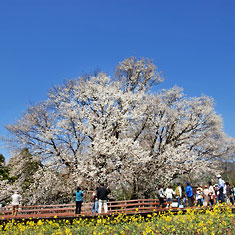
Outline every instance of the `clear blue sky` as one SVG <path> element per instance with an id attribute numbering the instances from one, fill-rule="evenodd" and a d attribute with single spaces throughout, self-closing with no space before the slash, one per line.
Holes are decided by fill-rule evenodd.
<path id="1" fill-rule="evenodd" d="M 1 83 L 0 100 L 0 135 L 6 135 L 5 125 L 15 122 L 22 114 L 30 103 L 34 104 L 45 99 L 49 88 L 54 84 L 61 84 L 65 79 L 72 78 L 87 72 L 91 72 L 97 68 L 111 73 L 118 62 L 129 56 L 148 57 L 153 59 L 165 76 L 165 82 L 158 88 L 169 88 L 175 85 L 183 87 L 185 92 L 189 96 L 199 96 L 203 94 L 213 97 L 216 103 L 216 112 L 224 118 L 224 130 L 230 136 L 235 137 L 235 13 L 235 0 L 229 0 L 224 1 L 218 0 L 126 0 L 80 0 L 0 0 L 0 79 Z M 10 155 L 7 150 L 1 144 L 0 151 L 7 159 Z"/>

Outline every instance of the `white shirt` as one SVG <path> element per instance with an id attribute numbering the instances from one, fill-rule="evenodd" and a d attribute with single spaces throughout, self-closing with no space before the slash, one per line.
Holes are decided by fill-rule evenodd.
<path id="1" fill-rule="evenodd" d="M 15 193 L 12 195 L 12 205 L 19 205 L 22 198 L 19 194 Z"/>
<path id="2" fill-rule="evenodd" d="M 223 189 L 225 185 L 224 180 L 221 179 L 223 178 L 219 178 L 218 185 L 219 189 L 223 187 Z"/>
<path id="3" fill-rule="evenodd" d="M 205 188 L 203 192 L 204 195 L 207 196 L 209 195 L 209 189 L 207 188 Z"/>
<path id="4" fill-rule="evenodd" d="M 223 190 L 223 194 L 225 194 L 226 196 L 227 185 L 224 184 Z"/>
<path id="5" fill-rule="evenodd" d="M 167 188 L 165 192 L 166 193 L 166 197 L 169 198 L 173 198 L 173 196 L 174 192 L 172 188 Z"/>
<path id="6" fill-rule="evenodd" d="M 196 191 L 196 200 L 201 199 L 203 198 L 202 193 L 202 191 L 200 189 Z"/>
<path id="7" fill-rule="evenodd" d="M 212 185 L 210 185 L 209 190 L 209 192 L 210 196 L 214 196 L 215 194 L 215 193 L 214 189 Z"/>

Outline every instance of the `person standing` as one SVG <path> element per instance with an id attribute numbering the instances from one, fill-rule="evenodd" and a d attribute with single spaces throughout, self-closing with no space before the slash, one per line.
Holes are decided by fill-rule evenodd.
<path id="1" fill-rule="evenodd" d="M 177 185 L 175 192 L 175 195 L 177 199 L 178 204 L 178 208 L 181 204 L 182 194 L 182 188 L 180 183 L 178 183 L 178 187 Z"/>
<path id="2" fill-rule="evenodd" d="M 216 184 L 214 185 L 215 197 L 215 204 L 218 204 L 219 200 L 219 191 L 218 184 Z"/>
<path id="3" fill-rule="evenodd" d="M 75 199 L 76 205 L 75 214 L 81 214 L 81 210 L 83 199 L 83 192 L 79 186 L 78 186 L 76 191 L 75 192 Z"/>
<path id="4" fill-rule="evenodd" d="M 171 186 L 172 185 L 169 185 L 165 192 L 166 196 L 166 200 L 167 204 L 166 208 L 171 207 L 172 202 L 173 200 L 173 196 L 174 192 Z"/>
<path id="5" fill-rule="evenodd" d="M 107 203 L 108 197 L 107 197 L 110 192 L 107 188 L 105 188 L 103 183 L 101 183 L 99 189 L 98 187 L 97 192 L 96 196 L 97 194 L 98 204 L 98 213 L 101 213 L 102 211 L 102 204 L 104 207 L 104 213 L 107 213 L 108 212 L 108 208 Z"/>
<path id="6" fill-rule="evenodd" d="M 226 190 L 227 204 L 229 205 L 231 202 L 232 206 L 234 204 L 233 191 L 232 187 L 230 186 L 229 182 L 224 183 L 226 184 Z"/>
<path id="7" fill-rule="evenodd" d="M 215 191 L 213 187 L 211 182 L 209 180 L 208 184 L 209 188 L 209 198 L 210 206 L 213 206 L 214 204 Z"/>
<path id="8" fill-rule="evenodd" d="M 94 213 L 98 213 L 98 199 L 96 193 L 96 191 L 94 191 L 92 195 L 92 196 L 93 203 L 92 210 L 93 215 Z M 97 187 L 96 190 L 98 189 Z"/>
<path id="9" fill-rule="evenodd" d="M 208 206 L 209 204 L 210 199 L 209 194 L 209 190 L 208 185 L 205 185 L 205 187 L 203 191 L 204 198 L 203 205 L 204 206 Z"/>
<path id="10" fill-rule="evenodd" d="M 163 209 L 165 207 L 164 200 L 165 196 L 163 187 L 160 183 L 158 186 L 157 194 L 157 198 L 158 196 L 159 202 L 157 208 L 158 210 L 160 207 L 160 205 Z"/>
<path id="11" fill-rule="evenodd" d="M 187 201 L 186 194 L 184 193 L 183 192 L 185 192 L 185 190 L 183 185 L 182 185 L 182 201 L 183 207 L 186 207 L 187 203 Z"/>
<path id="12" fill-rule="evenodd" d="M 188 199 L 188 203 L 189 207 L 192 207 L 193 205 L 193 191 L 191 186 L 189 182 L 186 182 L 186 189 L 185 193 Z"/>
<path id="13" fill-rule="evenodd" d="M 224 203 L 225 202 L 224 197 L 224 189 L 225 185 L 223 180 L 221 176 L 222 175 L 218 175 L 217 177 L 218 179 L 218 183 L 219 193 L 218 200 L 220 203 Z"/>
<path id="14" fill-rule="evenodd" d="M 20 202 L 22 199 L 21 195 L 17 193 L 19 192 L 17 191 L 16 190 L 12 196 L 12 215 L 15 216 L 17 215 L 20 203 Z"/>
<path id="15" fill-rule="evenodd" d="M 196 196 L 197 206 L 203 206 L 203 201 L 202 188 L 199 186 L 196 191 Z"/>

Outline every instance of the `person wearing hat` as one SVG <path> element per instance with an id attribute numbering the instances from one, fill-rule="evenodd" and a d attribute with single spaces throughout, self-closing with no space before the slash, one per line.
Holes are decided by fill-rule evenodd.
<path id="1" fill-rule="evenodd" d="M 225 188 L 224 182 L 221 176 L 222 175 L 217 175 L 218 181 L 219 194 L 218 201 L 222 203 L 225 202 L 224 197 L 224 186 Z"/>
<path id="2" fill-rule="evenodd" d="M 12 196 L 12 215 L 15 216 L 17 215 L 20 203 L 20 202 L 22 199 L 21 195 L 17 193 L 19 192 L 16 190 L 15 190 L 13 195 Z"/>
<path id="3" fill-rule="evenodd" d="M 196 196 L 197 206 L 202 206 L 203 204 L 203 190 L 200 185 L 196 190 Z"/>

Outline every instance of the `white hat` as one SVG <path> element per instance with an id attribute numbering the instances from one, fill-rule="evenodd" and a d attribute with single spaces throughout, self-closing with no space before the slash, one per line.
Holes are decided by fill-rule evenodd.
<path id="1" fill-rule="evenodd" d="M 221 177 L 220 173 L 218 176 L 217 174 L 217 178 L 221 178 Z"/>

